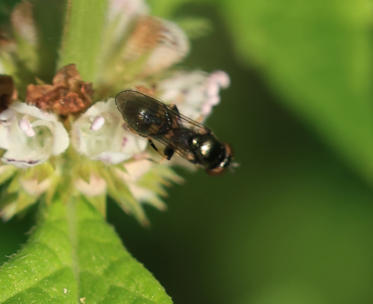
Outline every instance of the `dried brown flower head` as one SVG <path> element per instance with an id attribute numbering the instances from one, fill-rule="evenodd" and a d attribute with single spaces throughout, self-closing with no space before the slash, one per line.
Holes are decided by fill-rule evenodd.
<path id="1" fill-rule="evenodd" d="M 77 113 L 84 111 L 85 109 L 89 107 L 92 101 L 93 91 L 92 84 L 83 81 L 74 64 L 71 64 L 64 67 L 59 70 L 53 79 L 53 84 L 34 85 L 32 84 L 28 85 L 26 99 L 27 103 L 34 105 L 43 110 L 52 111 L 58 114 L 65 115 Z"/>
<path id="2" fill-rule="evenodd" d="M 0 75 L 0 113 L 8 108 L 13 99 L 16 97 L 16 94 L 12 77 L 7 75 Z"/>

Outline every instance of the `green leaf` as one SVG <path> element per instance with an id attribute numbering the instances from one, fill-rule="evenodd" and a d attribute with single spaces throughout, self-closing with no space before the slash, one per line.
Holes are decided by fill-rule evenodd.
<path id="1" fill-rule="evenodd" d="M 41 221 L 38 225 L 26 246 L 13 258 L 0 268 L 0 303 L 101 303 L 172 303 L 163 289 L 150 273 L 127 252 L 112 227 L 107 224 L 97 210 L 83 199 L 76 199 L 67 204 L 56 202 L 46 207 L 41 217 Z"/>
<path id="2" fill-rule="evenodd" d="M 107 0 L 91 0 L 88 5 L 87 0 L 68 0 L 68 2 L 62 47 L 60 54 L 59 67 L 71 64 L 76 64 L 79 71 L 83 79 L 87 81 L 92 81 L 96 79 L 99 64 L 98 60 L 102 47 L 102 35 L 105 27 L 107 6 Z"/>
<path id="3" fill-rule="evenodd" d="M 232 32 L 238 52 L 245 63 L 256 64 L 261 68 L 271 84 L 282 96 L 281 101 L 306 120 L 322 135 L 329 145 L 338 150 L 362 175 L 373 181 L 373 139 L 372 72 L 371 22 L 372 18 L 368 0 L 349 1 L 345 0 L 331 0 L 297 1 L 299 0 L 267 1 L 257 0 L 247 1 L 231 0 L 233 1 L 221 1 L 221 9 Z"/>
<path id="4" fill-rule="evenodd" d="M 42 0 L 31 0 L 33 7 L 33 13 L 38 35 L 38 78 L 42 79 L 47 82 L 51 82 L 56 70 L 58 55 L 58 50 L 60 46 L 63 27 L 64 14 L 66 10 L 66 0 L 50 0 L 46 1 Z"/>

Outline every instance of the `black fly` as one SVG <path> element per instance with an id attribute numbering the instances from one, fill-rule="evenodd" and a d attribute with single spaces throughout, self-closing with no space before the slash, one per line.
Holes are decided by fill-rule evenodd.
<path id="1" fill-rule="evenodd" d="M 212 132 L 205 126 L 179 113 L 178 108 L 174 105 L 167 105 L 151 97 L 136 91 L 130 90 L 126 90 L 119 93 L 116 97 L 116 104 L 126 123 L 128 128 L 139 135 L 148 138 L 151 145 L 154 149 L 158 151 L 152 140 L 158 141 L 165 146 L 164 155 L 170 160 L 175 152 L 189 161 L 204 168 L 209 174 L 219 174 L 232 164 L 232 150 L 228 144 L 220 142 Z"/>

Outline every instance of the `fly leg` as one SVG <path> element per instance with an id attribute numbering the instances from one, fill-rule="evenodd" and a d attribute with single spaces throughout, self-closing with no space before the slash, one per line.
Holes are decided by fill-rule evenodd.
<path id="1" fill-rule="evenodd" d="M 170 160 L 174 154 L 175 150 L 170 146 L 166 146 L 164 150 L 164 155 L 166 156 L 167 160 Z M 170 106 L 171 110 L 173 110 L 178 116 L 180 113 L 176 105 L 175 104 L 171 104 Z M 178 121 L 177 123 L 177 128 L 178 126 Z"/>
<path id="2" fill-rule="evenodd" d="M 169 104 L 169 108 L 176 113 L 173 114 L 176 114 L 171 121 L 172 123 L 172 128 L 177 128 L 179 127 L 181 123 L 180 119 L 180 115 L 179 115 L 180 113 L 176 105 L 175 104 L 171 104 L 170 106 Z"/>
<path id="3" fill-rule="evenodd" d="M 151 139 L 148 139 L 148 141 L 151 147 L 163 157 L 165 156 L 167 160 L 170 160 L 175 152 L 174 149 L 169 146 L 166 147 L 163 153 L 165 154 L 162 154 Z"/>
<path id="4" fill-rule="evenodd" d="M 159 153 L 159 151 L 157 147 L 155 146 L 154 142 L 150 139 L 148 139 L 148 141 L 150 145 L 153 149 Z"/>
<path id="5" fill-rule="evenodd" d="M 166 156 L 167 160 L 170 160 L 174 154 L 175 150 L 171 147 L 170 146 L 166 146 L 166 147 L 164 151 L 164 155 Z"/>
<path id="6" fill-rule="evenodd" d="M 180 114 L 180 113 L 176 105 L 175 104 L 171 104 L 170 107 L 170 108 L 178 114 Z"/>

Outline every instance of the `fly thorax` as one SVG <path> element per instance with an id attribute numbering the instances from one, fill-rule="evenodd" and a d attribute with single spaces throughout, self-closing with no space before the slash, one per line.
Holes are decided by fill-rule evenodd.
<path id="1" fill-rule="evenodd" d="M 210 134 L 205 134 L 197 136 L 192 139 L 192 144 L 199 158 L 201 163 L 202 163 L 208 167 L 214 167 L 218 165 L 225 157 L 225 150 L 224 145 L 217 141 L 214 135 Z"/>

